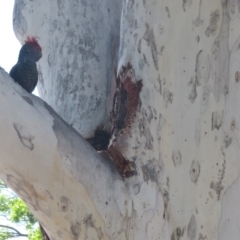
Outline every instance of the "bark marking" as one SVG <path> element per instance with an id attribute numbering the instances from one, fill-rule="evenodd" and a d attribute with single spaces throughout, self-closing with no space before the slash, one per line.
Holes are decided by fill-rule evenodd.
<path id="1" fill-rule="evenodd" d="M 145 129 L 144 136 L 146 140 L 145 149 L 152 150 L 153 148 L 153 138 L 151 134 L 150 128 L 146 128 L 148 129 Z"/>
<path id="2" fill-rule="evenodd" d="M 134 73 L 133 72 L 132 67 L 130 63 L 128 63 L 126 67 L 123 67 L 119 74 L 119 76 L 117 79 L 117 91 L 114 97 L 114 108 L 112 111 L 113 130 L 117 133 L 124 128 L 130 126 L 133 121 L 139 106 L 140 102 L 140 100 L 139 95 L 142 88 L 142 81 L 140 80 L 136 82 L 132 82 Z"/>
<path id="3" fill-rule="evenodd" d="M 230 133 L 225 133 L 224 139 L 225 149 L 226 147 L 227 149 L 232 142 L 232 137 L 228 134 Z"/>
<path id="4" fill-rule="evenodd" d="M 165 9 L 167 13 L 168 17 L 169 19 L 170 17 L 170 12 L 168 7 L 166 5 Z"/>
<path id="5" fill-rule="evenodd" d="M 212 113 L 212 130 L 216 129 L 219 130 L 221 128 L 223 120 L 223 111 L 222 113 L 217 111 L 213 112 Z"/>
<path id="6" fill-rule="evenodd" d="M 188 5 L 190 7 L 192 3 L 192 0 L 182 0 L 182 5 L 184 13 L 186 10 L 186 5 Z"/>
<path id="7" fill-rule="evenodd" d="M 153 29 L 148 26 L 150 25 L 146 24 L 146 28 L 147 28 L 145 33 L 143 37 L 144 40 L 146 40 L 147 44 L 151 49 L 151 52 L 155 68 L 157 70 L 159 69 L 158 60 L 158 54 L 156 42 Z"/>
<path id="8" fill-rule="evenodd" d="M 240 73 L 238 70 L 235 74 L 235 83 L 237 89 L 239 87 L 240 79 Z"/>
<path id="9" fill-rule="evenodd" d="M 71 223 L 71 232 L 74 238 L 74 240 L 78 240 L 81 233 L 81 225 L 78 221 L 74 223 Z"/>
<path id="10" fill-rule="evenodd" d="M 209 54 L 206 53 L 201 50 L 200 50 L 197 55 L 196 59 L 195 74 L 196 72 L 197 85 L 202 85 L 207 83 L 209 79 L 211 70 L 211 63 Z"/>
<path id="11" fill-rule="evenodd" d="M 137 174 L 136 169 L 135 163 L 128 160 L 118 151 L 117 151 L 115 147 L 111 146 L 110 146 L 108 150 L 103 152 L 106 153 L 110 159 L 117 167 L 122 176 L 122 177 L 127 178 Z"/>
<path id="12" fill-rule="evenodd" d="M 112 145 L 107 149 L 106 153 L 114 163 L 115 163 L 123 177 L 130 177 L 136 174 L 135 163 L 131 162 L 124 157 L 121 152 L 121 147 L 122 145 L 128 137 L 131 137 L 131 126 L 135 119 L 140 103 L 140 94 L 142 87 L 142 80 L 136 80 L 134 70 L 133 71 L 132 66 L 129 62 L 127 65 L 122 67 L 116 80 L 117 84 L 117 90 L 114 96 L 113 109 L 111 113 L 112 127 L 112 134 L 113 138 L 112 141 Z"/>
<path id="13" fill-rule="evenodd" d="M 60 199 L 60 209 L 62 212 L 66 212 L 67 211 L 69 206 L 68 207 L 69 203 L 69 199 L 65 196 L 61 196 Z"/>
<path id="14" fill-rule="evenodd" d="M 159 175 L 162 171 L 161 167 L 156 159 L 151 159 L 153 160 L 148 160 L 148 163 L 146 165 L 142 166 L 143 177 L 144 181 L 148 182 L 148 180 L 149 180 L 156 183 L 158 186 L 159 181 L 158 180 Z"/>
<path id="15" fill-rule="evenodd" d="M 103 233 L 100 227 L 98 228 L 97 229 L 95 222 L 97 221 L 93 220 L 93 218 L 92 214 L 90 214 L 88 215 L 83 219 L 83 223 L 85 224 L 86 228 L 91 228 L 95 229 L 95 230 L 97 233 L 99 240 L 101 240 L 103 237 Z"/>
<path id="16" fill-rule="evenodd" d="M 207 110 L 209 103 L 210 90 L 207 86 L 203 86 L 203 92 L 201 102 L 201 114 L 205 112 Z"/>
<path id="17" fill-rule="evenodd" d="M 224 158 L 222 166 L 222 168 L 219 172 L 219 178 L 218 182 L 216 182 L 212 181 L 210 185 L 210 188 L 214 190 L 216 193 L 218 197 L 218 200 L 220 200 L 221 193 L 224 188 L 224 185 L 223 187 L 222 182 L 225 176 L 226 167 L 226 163 L 225 154 L 223 151 L 223 147 L 222 149 L 222 154 Z"/>
<path id="18" fill-rule="evenodd" d="M 194 136 L 195 143 L 197 147 L 199 146 L 201 139 L 201 123 L 199 119 L 197 122 L 195 131 Z"/>
<path id="19" fill-rule="evenodd" d="M 163 98 L 165 103 L 166 109 L 169 103 L 170 105 L 173 101 L 173 93 L 171 92 L 166 88 L 165 87 L 163 94 Z"/>
<path id="20" fill-rule="evenodd" d="M 215 11 L 211 13 L 210 18 L 209 26 L 207 28 L 205 32 L 206 36 L 209 37 L 212 35 L 213 36 L 215 35 L 218 27 L 218 23 L 220 19 L 220 13 L 218 9 L 216 10 Z"/>
<path id="21" fill-rule="evenodd" d="M 30 135 L 25 128 L 21 125 L 17 123 L 13 123 L 13 126 L 15 130 L 16 131 L 21 143 L 22 143 L 22 145 L 32 151 L 34 148 L 34 144 L 32 142 L 34 138 L 34 136 Z"/>
<path id="22" fill-rule="evenodd" d="M 221 96 L 221 95 L 225 95 L 225 97 L 228 92 L 229 86 L 229 67 L 230 63 L 229 62 L 230 57 L 229 44 L 229 34 L 230 22 L 227 10 L 227 1 L 222 1 L 222 22 L 219 34 L 215 41 L 214 42 L 212 48 L 212 69 L 214 85 L 213 92 L 217 101 L 219 101 Z M 220 14 L 219 14 L 216 9 L 213 19 L 218 18 L 218 14 L 220 20 Z"/>
<path id="23" fill-rule="evenodd" d="M 42 194 L 37 192 L 33 185 L 28 182 L 24 179 L 18 179 L 12 175 L 8 174 L 7 176 L 7 180 L 10 186 L 20 195 L 22 199 L 36 211 L 38 211 L 40 210 L 50 217 L 51 215 L 51 209 L 47 202 L 46 198 L 50 198 L 49 197 L 46 190 L 45 193 Z"/>
<path id="24" fill-rule="evenodd" d="M 185 230 L 185 226 L 182 230 L 180 227 L 177 227 L 173 232 L 171 236 L 171 240 L 180 240 L 181 238 L 182 237 L 183 237 Z"/>
<path id="25" fill-rule="evenodd" d="M 187 234 L 190 240 L 195 240 L 196 238 L 197 228 L 197 224 L 196 220 L 195 215 L 192 215 L 189 223 L 187 229 Z"/>
<path id="26" fill-rule="evenodd" d="M 178 150 L 174 151 L 172 153 L 172 159 L 175 167 L 178 167 L 182 165 L 182 159 L 181 152 Z"/>
<path id="27" fill-rule="evenodd" d="M 199 10 L 197 18 L 193 21 L 193 24 L 197 27 L 198 27 L 203 24 L 203 21 L 200 16 L 201 14 L 201 8 L 202 0 L 200 0 L 199 5 Z"/>
<path id="28" fill-rule="evenodd" d="M 197 81 L 196 76 L 194 80 L 194 77 L 191 77 L 190 82 L 187 84 L 191 87 L 192 87 L 191 91 L 189 95 L 189 101 L 190 99 L 193 104 L 194 102 L 197 97 L 197 91 L 196 89 L 197 85 Z"/>
<path id="29" fill-rule="evenodd" d="M 191 163 L 190 175 L 192 182 L 196 183 L 200 174 L 200 165 L 197 161 L 193 160 L 192 165 Z"/>

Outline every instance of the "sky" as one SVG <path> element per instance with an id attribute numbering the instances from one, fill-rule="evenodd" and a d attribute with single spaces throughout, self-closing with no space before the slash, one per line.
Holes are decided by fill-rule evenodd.
<path id="1" fill-rule="evenodd" d="M 20 43 L 17 40 L 13 31 L 12 22 L 12 15 L 14 3 L 14 0 L 0 0 L 0 33 L 1 31 L 0 40 L 0 66 L 5 69 L 5 71 L 9 72 L 12 67 L 12 66 L 16 64 L 18 58 L 18 54 L 21 47 Z M 6 221 L 0 218 L 0 224 L 6 224 Z M 26 240 L 26 238 L 16 238 L 19 240 Z M 22 232 L 24 232 L 22 228 L 18 229 Z"/>
<path id="2" fill-rule="evenodd" d="M 1 34 L 0 41 L 0 66 L 6 70 L 8 72 L 15 63 L 17 62 L 19 50 L 20 50 L 21 46 L 17 39 L 16 39 L 12 26 L 12 14 L 13 10 L 14 0 L 0 0 L 0 30 Z"/>

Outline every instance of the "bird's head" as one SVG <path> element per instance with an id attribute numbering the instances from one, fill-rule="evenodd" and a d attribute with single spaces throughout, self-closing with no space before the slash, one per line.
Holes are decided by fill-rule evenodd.
<path id="1" fill-rule="evenodd" d="M 20 52 L 19 56 L 19 60 L 29 60 L 33 62 L 37 62 L 42 56 L 42 50 L 36 38 L 34 37 L 28 37 L 21 49 Z"/>

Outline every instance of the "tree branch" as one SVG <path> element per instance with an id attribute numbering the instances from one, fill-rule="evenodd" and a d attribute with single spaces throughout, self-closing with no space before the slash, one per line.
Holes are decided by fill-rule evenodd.
<path id="1" fill-rule="evenodd" d="M 4 140 L 0 147 L 1 156 L 0 167 L 0 177 L 9 186 L 24 200 L 49 235 L 48 229 L 61 229 L 62 235 L 64 239 L 75 239 L 76 232 L 78 228 L 78 223 L 90 217 L 96 229 L 101 229 L 104 236 L 104 223 L 101 216 L 117 217 L 121 215 L 114 199 L 114 192 L 119 188 L 125 188 L 122 185 L 122 179 L 115 167 L 109 159 L 105 159 L 99 154 L 69 125 L 60 118 L 50 106 L 37 97 L 26 92 L 13 82 L 5 72 L 1 69 L 0 74 L 0 84 L 1 88 L 0 97 L 0 129 L 1 135 Z M 69 212 L 76 212 L 70 220 L 69 218 Z M 67 230 L 62 232 L 62 228 Z"/>
<path id="2" fill-rule="evenodd" d="M 12 230 L 13 231 L 15 231 L 15 233 L 11 233 L 10 231 L 10 234 L 18 234 L 14 236 L 11 237 L 19 237 L 23 236 L 24 237 L 28 237 L 28 235 L 27 234 L 23 234 L 21 233 L 15 228 L 5 225 L 0 224 L 0 227 Z"/>

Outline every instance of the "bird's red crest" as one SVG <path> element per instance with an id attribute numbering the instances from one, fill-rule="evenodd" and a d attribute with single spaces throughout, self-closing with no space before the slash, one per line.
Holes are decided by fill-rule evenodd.
<path id="1" fill-rule="evenodd" d="M 41 47 L 38 42 L 37 37 L 29 37 L 29 35 L 25 41 L 25 43 L 29 43 L 36 47 L 37 47 L 41 48 L 39 49 L 42 50 Z"/>

